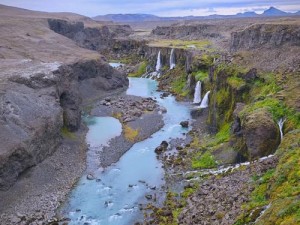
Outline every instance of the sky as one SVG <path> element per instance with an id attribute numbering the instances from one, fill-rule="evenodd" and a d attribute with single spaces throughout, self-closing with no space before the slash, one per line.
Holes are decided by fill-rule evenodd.
<path id="1" fill-rule="evenodd" d="M 291 12 L 300 11 L 300 0 L 226 0 L 228 1 L 220 0 L 0 0 L 0 4 L 41 11 L 54 12 L 72 12 L 91 17 L 93 16 L 100 15 L 122 13 L 138 13 L 151 14 L 168 17 L 171 16 L 187 16 L 191 15 L 198 16 L 203 16 L 215 14 L 226 15 L 230 15 L 242 12 L 253 11 L 260 13 L 272 6 L 284 11 Z"/>

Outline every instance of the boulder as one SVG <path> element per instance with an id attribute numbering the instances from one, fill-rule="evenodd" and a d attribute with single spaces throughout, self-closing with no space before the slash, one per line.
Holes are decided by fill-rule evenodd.
<path id="1" fill-rule="evenodd" d="M 161 141 L 163 142 L 159 145 L 161 146 L 159 146 L 155 149 L 155 153 L 157 154 L 161 154 L 162 152 L 167 150 L 168 144 L 166 141 Z"/>
<path id="2" fill-rule="evenodd" d="M 277 148 L 280 142 L 280 132 L 277 124 L 273 121 L 272 116 L 266 109 L 259 109 L 245 116 L 242 122 L 243 136 L 245 143 L 247 147 L 247 153 L 250 160 L 254 160 L 261 157 L 266 156 L 273 153 Z"/>
<path id="3" fill-rule="evenodd" d="M 189 121 L 183 121 L 179 123 L 181 124 L 180 125 L 184 128 L 188 128 L 189 124 Z"/>
<path id="4" fill-rule="evenodd" d="M 203 111 L 203 109 L 199 109 L 195 108 L 196 109 L 191 109 L 190 113 L 193 119 L 195 119 L 201 116 Z"/>

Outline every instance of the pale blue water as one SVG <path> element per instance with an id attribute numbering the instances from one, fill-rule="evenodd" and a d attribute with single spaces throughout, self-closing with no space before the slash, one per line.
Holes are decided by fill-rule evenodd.
<path id="1" fill-rule="evenodd" d="M 71 219 L 70 224 L 89 224 L 118 225 L 133 224 L 136 218 L 141 218 L 141 213 L 138 208 L 138 203 L 146 201 L 144 195 L 150 192 L 149 187 L 155 186 L 158 188 L 164 184 L 164 173 L 161 162 L 157 160 L 154 150 L 163 140 L 169 140 L 172 138 L 184 138 L 183 133 L 187 133 L 187 129 L 182 128 L 179 124 L 181 121 L 190 119 L 189 107 L 176 102 L 174 98 L 170 96 L 163 99 L 159 98 L 160 93 L 156 92 L 157 86 L 156 81 L 143 78 L 131 78 L 129 88 L 126 94 L 148 97 L 156 97 L 159 104 L 167 109 L 168 112 L 164 115 L 165 126 L 159 131 L 152 135 L 152 137 L 136 144 L 126 153 L 121 158 L 116 164 L 109 167 L 104 170 L 97 168 L 97 155 L 95 152 L 102 150 L 100 146 L 107 143 L 108 139 L 120 134 L 120 124 L 112 118 L 107 117 L 94 119 L 96 123 L 89 123 L 89 131 L 87 137 L 87 141 L 90 145 L 88 156 L 88 169 L 72 192 L 68 201 L 63 210 L 63 214 L 67 217 Z M 86 180 L 86 174 L 92 172 L 96 178 L 102 180 Z M 139 181 L 146 181 L 147 185 L 141 182 Z"/>
<path id="2" fill-rule="evenodd" d="M 110 62 L 112 63 L 109 63 L 111 66 L 115 68 L 121 66 L 122 65 L 123 67 L 124 64 L 116 62 L 117 63 Z"/>

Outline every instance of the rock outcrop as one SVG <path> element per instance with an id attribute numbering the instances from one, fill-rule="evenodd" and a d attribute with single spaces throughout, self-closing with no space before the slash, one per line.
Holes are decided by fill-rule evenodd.
<path id="1" fill-rule="evenodd" d="M 1 146 L 0 157 L 0 190 L 6 189 L 13 184 L 21 173 L 40 162 L 55 151 L 61 140 L 61 130 L 64 126 L 70 131 L 75 131 L 79 128 L 81 121 L 81 106 L 82 100 L 87 101 L 96 97 L 103 96 L 104 93 L 128 86 L 128 81 L 125 75 L 115 70 L 106 63 L 101 60 L 85 60 L 69 65 L 63 65 L 38 71 L 34 72 L 30 71 L 30 68 L 45 68 L 41 63 L 28 61 L 26 67 L 28 71 L 19 70 L 13 76 L 9 77 L 5 84 L 1 84 L 0 113 L 0 128 L 1 132 L 0 137 Z"/>
<path id="2" fill-rule="evenodd" d="M 220 34 L 216 32 L 216 27 L 215 25 L 207 24 L 200 24 L 196 25 L 189 25 L 169 26 L 163 26 L 161 27 L 159 26 L 152 30 L 152 34 L 161 37 L 175 39 L 188 39 L 190 40 L 197 39 L 216 38 L 221 36 Z"/>
<path id="3" fill-rule="evenodd" d="M 259 176 L 265 173 L 269 169 L 276 167 L 277 160 L 275 156 L 274 158 L 269 158 L 261 162 L 256 162 L 252 165 L 240 170 L 230 172 L 220 177 L 213 176 L 202 183 L 198 189 L 187 201 L 187 205 L 180 214 L 178 224 L 188 224 L 192 225 L 197 224 L 201 225 L 208 224 L 220 224 L 229 225 L 234 224 L 237 218 L 242 212 L 241 206 L 249 200 L 250 193 L 254 190 L 253 182 L 251 183 L 253 176 Z"/>
<path id="4" fill-rule="evenodd" d="M 235 51 L 245 49 L 247 50 L 252 49 L 263 47 L 273 48 L 287 44 L 293 46 L 300 46 L 300 27 L 296 25 L 276 24 L 256 24 L 251 26 L 250 26 L 245 29 L 241 31 L 233 32 L 231 35 L 231 51 Z"/>
<path id="5" fill-rule="evenodd" d="M 73 40 L 81 47 L 93 50 L 99 51 L 103 51 L 108 49 L 114 45 L 114 39 L 118 37 L 126 37 L 130 35 L 133 31 L 129 25 L 104 25 L 97 27 L 85 27 L 84 22 L 70 22 L 65 20 L 57 19 L 48 19 L 48 22 L 50 29 Z"/>
<path id="6" fill-rule="evenodd" d="M 273 121 L 272 116 L 266 109 L 261 109 L 256 111 L 246 116 L 242 122 L 243 137 L 245 141 L 247 148 L 247 152 L 249 159 L 253 160 L 274 153 L 278 146 L 280 142 L 280 138 L 279 129 L 276 123 Z"/>

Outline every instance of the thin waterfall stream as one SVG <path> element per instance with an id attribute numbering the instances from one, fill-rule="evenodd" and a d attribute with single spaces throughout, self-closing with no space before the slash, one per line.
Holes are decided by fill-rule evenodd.
<path id="1" fill-rule="evenodd" d="M 194 98 L 193 103 L 195 104 L 199 104 L 201 101 L 201 81 L 198 81 L 195 88 Z"/>

